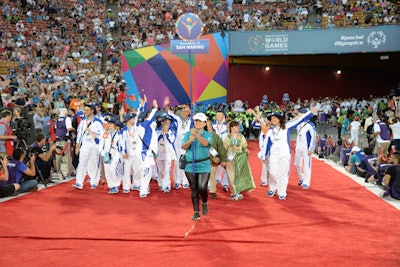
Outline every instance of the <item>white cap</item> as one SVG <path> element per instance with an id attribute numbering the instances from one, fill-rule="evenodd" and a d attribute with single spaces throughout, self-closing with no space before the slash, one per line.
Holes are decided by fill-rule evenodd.
<path id="1" fill-rule="evenodd" d="M 203 113 L 196 113 L 193 118 L 193 120 L 199 120 L 205 122 L 207 121 L 207 116 Z"/>
<path id="2" fill-rule="evenodd" d="M 358 146 L 353 146 L 351 150 L 351 152 L 357 152 L 361 150 Z"/>
<path id="3" fill-rule="evenodd" d="M 59 116 L 62 117 L 66 116 L 66 115 L 68 111 L 66 108 L 60 108 L 59 111 Z"/>

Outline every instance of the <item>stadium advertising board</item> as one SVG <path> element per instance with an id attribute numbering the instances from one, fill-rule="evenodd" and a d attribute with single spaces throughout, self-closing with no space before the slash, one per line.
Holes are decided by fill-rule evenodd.
<path id="1" fill-rule="evenodd" d="M 229 55 L 234 56 L 241 56 L 252 55 L 256 56 L 269 55 L 279 55 L 286 54 L 290 55 L 303 54 L 325 54 L 348 53 L 373 52 L 393 52 L 400 51 L 400 26 L 383 26 L 381 27 L 342 29 L 306 30 L 298 31 L 280 31 L 258 32 L 229 32 Z"/>

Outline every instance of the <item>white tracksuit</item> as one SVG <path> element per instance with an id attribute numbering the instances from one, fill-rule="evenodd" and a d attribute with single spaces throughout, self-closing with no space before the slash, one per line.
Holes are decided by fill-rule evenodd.
<path id="1" fill-rule="evenodd" d="M 261 177 L 260 177 L 262 186 L 263 185 L 267 185 L 269 183 L 268 180 L 268 158 L 261 157 L 260 159 L 262 163 Z M 266 135 L 262 132 L 261 131 L 259 138 L 259 143 L 260 151 L 264 150 L 263 149 L 264 142 Z"/>
<path id="2" fill-rule="evenodd" d="M 309 152 L 313 152 L 315 150 L 316 140 L 316 132 L 315 123 L 308 121 L 310 122 L 304 122 L 300 124 L 297 128 L 298 133 L 296 140 L 295 155 L 294 164 L 298 178 L 302 183 L 304 185 L 310 186 L 311 178 L 311 174 L 312 158 Z"/>
<path id="3" fill-rule="evenodd" d="M 282 130 L 279 126 L 277 127 L 272 126 L 267 132 L 264 141 L 263 149 L 261 153 L 265 158 L 269 158 L 269 190 L 278 193 L 279 196 L 286 197 L 287 193 L 287 188 L 290 171 L 291 150 L 290 147 L 290 132 L 302 122 L 307 121 L 312 116 L 312 112 L 308 112 L 293 120 L 286 123 L 286 128 Z"/>
<path id="4" fill-rule="evenodd" d="M 158 155 L 156 161 L 158 172 L 158 184 L 161 185 L 162 190 L 171 190 L 171 182 L 170 178 L 171 174 L 171 169 L 172 161 L 177 159 L 174 144 L 176 137 L 176 132 L 170 129 L 165 133 L 162 132 L 161 128 L 155 130 L 158 137 Z"/>
<path id="5" fill-rule="evenodd" d="M 104 163 L 105 179 L 106 177 L 108 187 L 110 188 L 115 187 L 119 187 L 121 183 L 121 178 L 123 177 L 117 176 L 117 166 L 121 158 L 121 155 L 118 150 L 118 143 L 121 137 L 120 133 L 116 130 L 113 132 L 107 131 L 103 133 L 100 139 L 99 146 L 100 152 L 100 156 L 103 157 L 107 151 L 111 154 L 111 163 Z"/>
<path id="6" fill-rule="evenodd" d="M 228 133 L 227 130 L 227 126 L 225 121 L 222 122 L 214 121 L 212 125 L 213 128 L 216 134 L 218 134 L 222 141 L 226 138 Z M 217 170 L 215 176 L 217 181 L 221 181 L 221 185 L 227 187 L 229 184 L 228 176 L 225 168 L 220 165 L 218 165 Z"/>
<path id="7" fill-rule="evenodd" d="M 143 174 L 142 175 L 140 187 L 140 196 L 146 195 L 150 193 L 149 186 L 150 182 L 152 173 L 151 174 L 151 169 L 155 164 L 155 160 L 154 155 L 158 153 L 158 144 L 157 135 L 155 132 L 156 123 L 155 122 L 156 113 L 157 109 L 152 109 L 152 110 L 147 119 L 142 122 L 138 127 L 139 135 L 141 139 L 142 159 Z"/>
<path id="8" fill-rule="evenodd" d="M 86 173 L 89 175 L 91 185 L 97 186 L 100 178 L 100 171 L 99 148 L 98 146 L 99 142 L 99 137 L 103 134 L 104 130 L 102 122 L 97 118 L 95 117 L 90 121 L 86 118 L 83 119 L 78 126 L 77 133 L 77 144 L 80 144 L 79 157 L 79 164 L 77 168 L 76 177 L 76 183 L 83 185 L 84 180 Z"/>
<path id="9" fill-rule="evenodd" d="M 185 134 L 190 130 L 192 124 L 192 120 L 189 116 L 186 120 L 184 120 L 180 117 L 176 115 L 171 111 L 168 111 L 168 114 L 174 118 L 177 122 L 178 126 L 177 127 L 177 132 L 175 142 L 174 142 L 176 154 L 177 159 L 179 159 L 181 155 L 186 153 L 186 150 L 182 149 L 182 140 Z M 185 174 L 184 170 L 180 169 L 177 161 L 175 161 L 174 168 L 174 183 L 179 185 L 189 185 L 189 183 Z"/>
<path id="10" fill-rule="evenodd" d="M 128 126 L 123 127 L 120 133 L 121 135 L 119 145 L 119 151 L 123 154 L 127 154 L 128 158 L 122 160 L 123 166 L 122 184 L 123 190 L 130 190 L 132 184 L 131 177 L 131 173 L 133 173 L 133 187 L 139 188 L 141 182 L 141 178 L 143 173 L 141 151 L 142 153 L 142 142 L 139 137 L 139 133 L 136 125 L 134 124 L 132 127 L 128 128 Z"/>

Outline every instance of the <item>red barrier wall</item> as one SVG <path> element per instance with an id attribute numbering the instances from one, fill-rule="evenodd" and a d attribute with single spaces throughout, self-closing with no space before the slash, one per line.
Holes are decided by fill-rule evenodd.
<path id="1" fill-rule="evenodd" d="M 399 71 L 387 71 L 372 69 L 342 69 L 342 75 L 336 75 L 337 68 L 329 67 L 308 67 L 286 66 L 271 66 L 269 71 L 265 70 L 263 65 L 238 64 L 231 64 L 229 70 L 229 87 L 227 95 L 228 101 L 233 101 L 239 99 L 244 100 L 248 100 L 251 107 L 260 103 L 263 94 L 267 94 L 270 101 L 281 103 L 283 93 L 288 93 L 292 101 L 297 100 L 297 98 L 306 99 L 329 96 L 337 96 L 341 98 L 352 97 L 369 97 L 369 95 L 375 95 L 379 96 L 388 95 L 390 90 L 396 88 L 398 83 L 400 83 L 400 75 Z"/>

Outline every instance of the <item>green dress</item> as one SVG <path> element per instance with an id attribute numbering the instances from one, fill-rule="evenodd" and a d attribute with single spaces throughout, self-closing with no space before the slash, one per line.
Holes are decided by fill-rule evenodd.
<path id="1" fill-rule="evenodd" d="M 234 139 L 229 135 L 224 139 L 224 144 L 227 149 L 227 157 L 232 152 L 236 153 L 233 161 L 234 167 L 234 181 L 237 192 L 249 192 L 255 189 L 255 185 L 254 181 L 248 160 L 248 156 L 245 152 L 247 149 L 247 142 L 245 138 L 242 134 L 237 134 L 239 135 L 238 139 Z M 234 146 L 240 148 L 236 151 L 234 151 Z"/>

